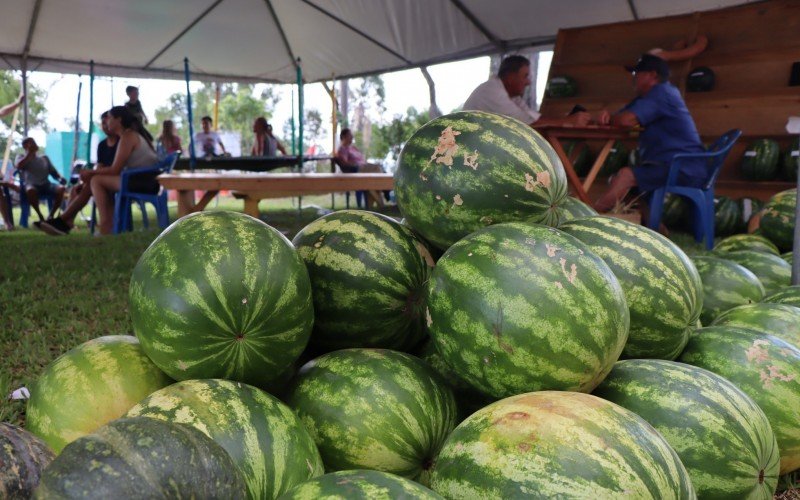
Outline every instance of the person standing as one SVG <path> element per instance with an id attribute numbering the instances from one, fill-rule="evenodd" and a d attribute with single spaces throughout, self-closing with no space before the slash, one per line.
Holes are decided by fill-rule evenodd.
<path id="1" fill-rule="evenodd" d="M 138 118 L 142 124 L 148 124 L 148 120 L 143 110 L 142 105 L 139 99 L 139 89 L 134 86 L 126 86 L 126 93 L 129 99 L 124 105 L 129 110 L 131 114 Z"/>
<path id="2" fill-rule="evenodd" d="M 2 189 L 0 189 L 0 216 L 2 217 L 4 225 L 9 231 L 14 229 L 13 222 L 10 211 L 10 201 L 6 198 Z M 21 92 L 16 101 L 13 102 L 0 108 L 0 118 L 10 114 L 21 105 L 25 98 L 25 94 Z"/>

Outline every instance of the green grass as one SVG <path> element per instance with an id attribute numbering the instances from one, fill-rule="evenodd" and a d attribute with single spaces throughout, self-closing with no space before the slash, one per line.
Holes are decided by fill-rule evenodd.
<path id="1" fill-rule="evenodd" d="M 24 421 L 25 402 L 6 400 L 7 394 L 23 385 L 30 389 L 33 382 L 46 365 L 58 356 L 83 342 L 102 335 L 132 333 L 127 300 L 130 275 L 140 255 L 157 235 L 159 230 L 137 231 L 117 236 L 99 238 L 90 236 L 85 223 L 78 221 L 76 229 L 67 237 L 51 237 L 37 231 L 20 229 L 13 232 L 0 232 L 0 317 L 0 420 L 20 424 Z M 305 208 L 300 215 L 289 199 L 262 201 L 262 219 L 291 238 L 304 226 L 322 214 L 314 207 Z M 209 210 L 242 210 L 242 200 L 222 199 L 218 204 L 212 202 Z M 330 195 L 303 198 L 303 206 L 315 205 L 330 208 Z M 135 229 L 141 226 L 138 210 L 134 210 Z M 336 208 L 344 208 L 344 196 L 336 198 Z M 390 207 L 385 213 L 396 216 L 397 210 Z M 175 206 L 171 209 L 173 221 Z"/>

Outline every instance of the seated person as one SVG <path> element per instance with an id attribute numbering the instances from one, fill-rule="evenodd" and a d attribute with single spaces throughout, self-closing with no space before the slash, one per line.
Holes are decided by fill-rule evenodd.
<path id="1" fill-rule="evenodd" d="M 30 205 L 36 213 L 40 220 L 33 224 L 37 227 L 45 219 L 39 207 L 40 197 L 49 195 L 54 199 L 48 218 L 52 218 L 53 214 L 61 205 L 64 199 L 66 180 L 55 168 L 47 156 L 38 156 L 39 147 L 33 138 L 27 137 L 21 143 L 27 154 L 17 162 L 16 167 L 22 174 L 22 179 L 25 184 L 25 194 Z M 49 181 L 51 175 L 61 183 L 61 185 L 56 184 Z"/>
<path id="2" fill-rule="evenodd" d="M 526 105 L 522 98 L 525 88 L 530 85 L 530 63 L 527 58 L 519 55 L 515 55 L 505 58 L 501 63 L 497 75 L 475 88 L 463 105 L 463 110 L 473 110 L 490 112 L 515 118 L 534 127 L 552 125 L 565 125 L 584 126 L 588 124 L 591 118 L 588 112 L 582 111 L 560 118 L 546 118 Z"/>
<path id="3" fill-rule="evenodd" d="M 68 205 L 57 218 L 48 220 L 38 228 L 52 235 L 67 235 L 74 226 L 74 219 L 88 203 L 92 196 L 91 184 L 86 181 L 89 177 L 83 169 L 80 173 L 81 182 L 72 189 L 70 200 Z M 109 168 L 113 163 L 119 141 L 119 137 L 108 129 L 108 123 L 109 112 L 105 111 L 101 116 L 101 126 L 106 138 L 98 143 L 97 150 L 97 162 L 94 168 Z"/>
<path id="4" fill-rule="evenodd" d="M 99 223 L 100 235 L 112 234 L 114 218 L 114 194 L 120 190 L 120 175 L 123 169 L 133 169 L 152 166 L 159 161 L 152 143 L 153 138 L 137 118 L 125 106 L 115 106 L 108 111 L 108 130 L 119 137 L 116 154 L 110 167 L 81 171 L 81 179 L 89 185 L 99 213 Z M 156 178 L 158 174 L 145 174 L 130 179 L 129 188 L 133 191 L 156 194 L 161 188 Z M 50 223 L 46 222 L 42 223 L 42 229 L 52 234 L 65 234 L 63 226 L 57 227 L 63 221 L 59 218 Z"/>
<path id="5" fill-rule="evenodd" d="M 2 189 L 0 189 L 0 215 L 2 218 L 6 228 L 9 230 L 13 230 L 14 228 L 9 207 L 10 200 L 7 200 Z M 0 117 L 2 117 L 12 113 L 23 102 L 25 97 L 24 93 L 21 93 L 17 99 L 13 102 L 0 108 Z"/>
<path id="6" fill-rule="evenodd" d="M 609 211 L 635 187 L 643 193 L 662 187 L 666 181 L 672 160 L 677 153 L 701 153 L 705 151 L 694 122 L 678 89 L 668 81 L 669 67 L 665 60 L 650 54 L 643 54 L 634 66 L 625 68 L 633 74 L 633 86 L 637 96 L 618 112 L 612 115 L 605 111 L 600 114 L 599 122 L 628 127 L 641 126 L 645 127 L 639 136 L 639 162 L 637 166 L 623 168 L 612 178 L 609 190 L 594 203 L 594 208 L 600 213 Z M 681 166 L 678 182 L 684 186 L 699 187 L 706 182 L 708 175 L 706 164 L 702 159 Z M 646 219 L 646 206 L 642 212 Z"/>
<path id="7" fill-rule="evenodd" d="M 176 152 L 180 153 L 182 150 L 181 138 L 176 134 L 176 128 L 172 120 L 164 120 L 162 127 L 162 132 L 157 141 L 157 145 L 156 149 L 159 157 L 163 157 L 171 153 Z"/>
<path id="8" fill-rule="evenodd" d="M 283 155 L 287 154 L 284 146 L 272 135 L 272 127 L 264 117 L 258 117 L 253 124 L 253 131 L 255 134 L 255 141 L 251 151 L 251 156 L 257 156 L 276 157 L 279 150 Z"/>
<path id="9" fill-rule="evenodd" d="M 210 116 L 205 116 L 201 119 L 202 131 L 195 134 L 194 143 L 195 141 L 195 147 L 201 149 L 203 157 L 209 157 L 220 156 L 217 152 L 217 145 L 222 152 L 222 155 L 226 155 L 227 153 L 219 135 L 217 132 L 210 130 L 213 122 Z"/>
<path id="10" fill-rule="evenodd" d="M 343 128 L 340 133 L 340 145 L 335 156 L 335 161 L 343 173 L 383 173 L 382 166 L 366 162 L 364 156 L 353 143 L 354 136 L 349 128 Z M 383 207 L 384 203 L 377 191 L 369 191 L 367 194 L 367 208 L 373 202 L 379 206 Z M 360 208 L 360 203 L 357 204 Z"/>

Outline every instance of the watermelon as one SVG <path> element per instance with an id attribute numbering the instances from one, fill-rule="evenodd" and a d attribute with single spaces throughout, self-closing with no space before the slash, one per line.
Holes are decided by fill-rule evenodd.
<path id="1" fill-rule="evenodd" d="M 305 266 L 292 245 L 281 233 L 253 217 L 233 212 L 200 212 L 183 217 L 160 234 L 139 259 L 131 278 L 129 298 L 133 327 L 145 352 L 159 367 L 176 380 L 207 378 L 226 378 L 264 387 L 286 370 L 306 347 L 314 319 L 310 283 Z"/>
<path id="2" fill-rule="evenodd" d="M 778 337 L 791 344 L 800 348 L 800 308 L 785 304 L 769 303 L 759 303 L 736 307 L 718 316 L 712 324 L 752 329 L 760 332 Z"/>
<path id="3" fill-rule="evenodd" d="M 627 338 L 629 316 L 622 289 L 608 266 L 577 239 L 553 228 L 527 223 L 506 223 L 482 229 L 463 239 L 449 249 L 438 262 L 429 283 L 428 326 L 437 351 L 458 376 L 486 395 L 501 398 L 531 390 L 566 390 L 588 392 L 602 380 L 618 357 Z"/>
<path id="4" fill-rule="evenodd" d="M 721 196 L 714 199 L 715 211 L 715 235 L 720 236 L 726 236 L 738 232 L 741 228 L 742 213 L 739 204 L 730 198 Z"/>
<path id="5" fill-rule="evenodd" d="M 610 374 L 593 394 L 618 404 L 638 414 L 658 430 L 677 453 L 687 470 L 699 498 L 754 498 L 771 499 L 777 484 L 780 457 L 774 434 L 764 413 L 753 400 L 729 381 L 707 370 L 672 361 L 639 359 L 618 362 Z"/>
<path id="6" fill-rule="evenodd" d="M 715 326 L 698 330 L 693 333 L 680 361 L 709 370 L 729 380 L 754 400 L 766 415 L 775 434 L 780 452 L 780 475 L 800 468 L 800 349 L 774 336 L 751 330 L 727 326 Z"/>
<path id="7" fill-rule="evenodd" d="M 773 293 L 763 298 L 762 302 L 786 304 L 791 306 L 800 307 L 800 286 L 794 285 L 796 286 L 790 286 L 784 287 Z"/>
<path id="8" fill-rule="evenodd" d="M 764 138 L 753 141 L 748 146 L 745 152 L 740 166 L 742 175 L 745 179 L 758 181 L 769 180 L 773 180 L 777 177 L 780 155 L 780 148 L 777 142 L 773 140 Z"/>
<path id="9" fill-rule="evenodd" d="M 245 499 L 245 482 L 229 454 L 218 444 L 197 429 L 188 426 L 141 417 L 118 419 L 69 444 L 45 471 L 35 498 L 83 499 L 88 498 L 166 498 Z"/>
<path id="10" fill-rule="evenodd" d="M 732 261 L 720 258 L 707 256 L 696 256 L 693 260 L 701 279 L 703 287 L 703 308 L 700 318 L 702 324 L 709 324 L 721 313 L 737 306 L 761 301 L 764 296 L 764 288 L 756 276 L 746 268 Z"/>
<path id="11" fill-rule="evenodd" d="M 561 227 L 564 231 L 580 240 L 607 263 L 622 285 L 630 312 L 631 322 L 629 338 L 623 352 L 623 357 L 675 359 L 685 344 L 701 313 L 703 304 L 703 290 L 701 281 L 695 266 L 682 250 L 665 237 L 645 227 L 612 217 L 594 217 L 569 222 Z"/>
<path id="12" fill-rule="evenodd" d="M 42 440 L 20 427 L 4 422 L 0 422 L 0 498 L 7 499 L 16 499 L 29 498 L 39 483 L 43 471 L 54 458 L 54 454 Z"/>
<path id="13" fill-rule="evenodd" d="M 447 498 L 470 499 L 538 498 L 648 498 L 671 499 L 696 498 L 687 471 L 663 437 L 637 415 L 621 407 L 587 394 L 544 391 L 519 395 L 499 401 L 476 412 L 458 426 L 448 438 L 435 464 L 431 484 L 433 490 Z"/>
<path id="14" fill-rule="evenodd" d="M 797 182 L 798 158 L 800 155 L 800 138 L 798 138 L 789 146 L 786 149 L 782 155 L 780 165 L 781 173 L 781 177 L 786 180 L 793 182 Z"/>
<path id="15" fill-rule="evenodd" d="M 784 252 L 792 249 L 793 245 L 795 218 L 795 213 L 797 201 L 797 189 L 791 189 L 776 194 L 767 202 L 762 213 L 759 229 L 762 234 Z"/>
<path id="16" fill-rule="evenodd" d="M 622 167 L 626 166 L 628 158 L 628 151 L 624 143 L 619 140 L 615 141 L 598 174 L 601 177 L 608 177 L 618 172 Z"/>
<path id="17" fill-rule="evenodd" d="M 343 349 L 322 356 L 302 366 L 285 399 L 309 430 L 319 449 L 327 471 L 367 468 L 392 473 L 425 483 L 432 463 L 445 439 L 456 425 L 457 409 L 453 393 L 443 380 L 421 360 L 405 353 L 381 349 Z"/>
<path id="18" fill-rule="evenodd" d="M 791 266 L 778 256 L 758 251 L 735 251 L 731 252 L 726 252 L 718 255 L 723 258 L 733 261 L 747 268 L 755 274 L 764 287 L 765 293 L 770 294 L 785 286 L 789 286 L 791 279 Z"/>
<path id="19" fill-rule="evenodd" d="M 126 335 L 103 336 L 86 342 L 65 353 L 47 366 L 31 388 L 26 414 L 26 426 L 28 430 L 42 439 L 57 454 L 70 442 L 121 416 L 142 399 L 152 393 L 170 384 L 172 380 L 147 358 L 137 339 Z"/>
<path id="20" fill-rule="evenodd" d="M 530 219 L 550 225 L 557 224 L 557 208 L 567 194 L 566 175 L 560 160 L 548 142 L 528 125 L 509 117 L 483 112 L 470 111 L 450 114 L 434 119 L 417 130 L 405 144 L 399 157 L 394 179 L 398 205 L 410 226 L 427 240 L 444 250 L 461 238 L 482 227 L 496 223 Z"/>
<path id="21" fill-rule="evenodd" d="M 740 222 L 738 231 L 741 232 L 747 231 L 748 225 L 752 218 L 762 209 L 764 204 L 761 200 L 754 198 L 741 198 L 736 201 L 739 206 L 742 217 Z"/>
<path id="22" fill-rule="evenodd" d="M 582 177 L 587 175 L 591 169 L 593 162 L 590 151 L 585 141 L 575 140 L 565 140 L 561 142 L 565 153 L 572 164 L 575 172 L 578 176 Z"/>
<path id="23" fill-rule="evenodd" d="M 787 252 L 782 254 L 779 256 L 789 264 L 792 265 L 793 261 L 793 252 Z"/>
<path id="24" fill-rule="evenodd" d="M 548 80 L 545 89 L 545 93 L 548 97 L 555 98 L 559 98 L 572 97 L 576 95 L 578 91 L 578 87 L 576 81 L 571 76 L 565 75 L 560 75 L 558 76 L 551 76 Z"/>
<path id="25" fill-rule="evenodd" d="M 723 253 L 739 251 L 757 251 L 775 255 L 779 255 L 779 250 L 773 243 L 766 238 L 762 236 L 754 234 L 737 234 L 723 239 L 716 244 L 713 249 L 715 253 Z"/>
<path id="26" fill-rule="evenodd" d="M 316 346 L 330 350 L 351 347 L 377 347 L 406 349 L 418 344 L 425 334 L 424 317 L 424 290 L 434 261 L 424 244 L 416 240 L 410 230 L 387 216 L 360 210 L 344 210 L 329 214 L 310 223 L 295 236 L 293 243 L 307 267 L 312 286 L 315 319 L 312 341 Z"/>
<path id="27" fill-rule="evenodd" d="M 667 193 L 665 197 L 662 214 L 662 221 L 669 229 L 683 229 L 691 227 L 692 205 L 685 197 L 671 193 Z"/>
<path id="28" fill-rule="evenodd" d="M 786 500 L 796 500 L 798 495 L 800 495 L 800 471 L 795 471 L 795 472 L 783 475 L 779 479 L 777 492 L 787 492 L 785 496 L 776 495 L 776 498 L 782 498 Z"/>
<path id="29" fill-rule="evenodd" d="M 585 203 L 571 196 L 567 196 L 557 210 L 558 214 L 558 224 L 560 225 L 570 220 L 586 217 L 597 216 L 598 212 Z"/>
<path id="30" fill-rule="evenodd" d="M 280 500 L 391 500 L 402 499 L 435 500 L 443 498 L 431 490 L 413 481 L 389 473 L 372 470 L 351 470 L 329 473 L 302 484 L 281 496 Z"/>
<path id="31" fill-rule="evenodd" d="M 311 436 L 291 409 L 272 396 L 254 387 L 242 383 L 214 379 L 181 381 L 154 393 L 142 401 L 128 412 L 128 417 L 143 416 L 191 426 L 200 430 L 219 444 L 227 451 L 241 472 L 246 484 L 248 499 L 273 499 L 297 485 L 323 473 L 322 461 Z"/>

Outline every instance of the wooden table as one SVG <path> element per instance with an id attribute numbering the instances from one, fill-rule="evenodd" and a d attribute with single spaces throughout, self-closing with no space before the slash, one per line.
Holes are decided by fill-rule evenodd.
<path id="1" fill-rule="evenodd" d="M 393 175 L 381 173 L 354 173 L 350 174 L 332 173 L 313 173 L 309 174 L 291 173 L 218 173 L 197 172 L 193 173 L 174 173 L 159 175 L 158 180 L 164 188 L 176 190 L 178 194 L 178 217 L 197 211 L 202 211 L 220 190 L 233 190 L 245 193 L 254 193 L 253 200 L 256 196 L 273 197 L 280 195 L 291 196 L 313 194 L 322 194 L 360 190 L 375 190 L 380 191 L 393 189 Z M 195 203 L 194 190 L 206 191 L 199 202 Z M 248 204 L 246 199 L 248 213 L 254 211 L 252 202 Z M 256 199 L 254 215 L 258 215 Z"/>
<path id="2" fill-rule="evenodd" d="M 298 166 L 299 157 L 295 155 L 289 155 L 287 156 L 263 157 L 231 157 L 221 156 L 210 158 L 197 157 L 195 161 L 195 170 L 238 170 L 258 172 L 264 172 L 280 168 Z M 183 171 L 190 170 L 190 157 L 181 157 L 177 160 L 174 170 L 178 170 Z M 317 155 L 315 156 L 303 156 L 303 162 L 318 161 L 331 161 L 333 157 L 328 155 Z"/>
<path id="3" fill-rule="evenodd" d="M 585 127 L 553 126 L 536 127 L 537 131 L 541 133 L 551 144 L 561 160 L 570 183 L 577 197 L 585 203 L 592 205 L 587 193 L 595 180 L 615 141 L 635 138 L 638 134 L 638 129 L 624 127 L 597 125 L 589 125 Z M 572 164 L 561 143 L 561 139 L 605 140 L 605 142 L 588 174 L 582 184 Z"/>

